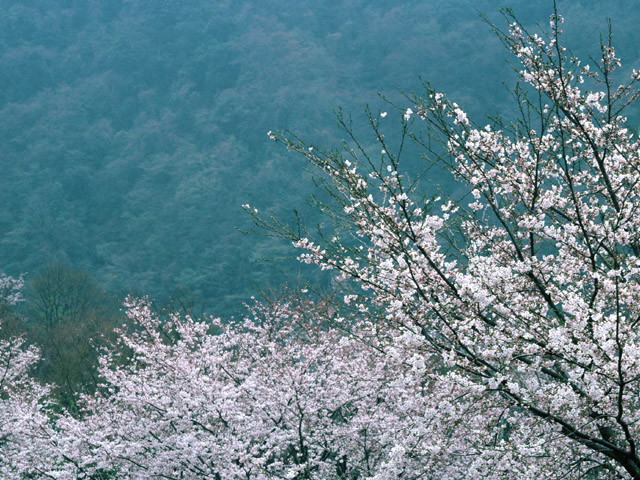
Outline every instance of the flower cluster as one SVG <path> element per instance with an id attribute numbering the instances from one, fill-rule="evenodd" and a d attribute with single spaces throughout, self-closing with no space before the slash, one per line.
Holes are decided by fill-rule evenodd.
<path id="1" fill-rule="evenodd" d="M 553 15 L 550 35 L 529 34 L 514 18 L 501 37 L 522 64 L 521 79 L 531 88 L 519 87 L 515 93 L 524 117 L 515 125 L 496 123 L 479 128 L 472 125 L 464 111 L 439 92 L 413 98 L 414 105 L 405 111 L 405 121 L 415 110 L 429 132 L 413 137 L 464 185 L 468 185 L 469 198 L 454 208 L 419 198 L 413 184 L 398 174 L 398 159 L 390 155 L 386 167 L 379 167 L 361 150 L 364 161 L 347 171 L 340 155 L 309 159 L 333 177 L 335 193 L 361 247 L 354 249 L 339 239 L 322 245 L 303 238 L 294 244 L 311 252 L 305 259 L 336 270 L 362 288 L 362 296 L 348 294 L 349 305 L 363 298 L 384 312 L 383 317 L 392 331 L 412 333 L 394 337 L 396 354 L 411 363 L 432 354 L 444 367 L 430 392 L 441 402 L 457 394 L 485 406 L 475 442 L 479 449 L 468 456 L 483 459 L 495 468 L 517 452 L 529 458 L 511 478 L 543 476 L 540 464 L 530 458 L 560 459 L 556 451 L 570 451 L 576 467 L 565 474 L 580 476 L 585 469 L 640 478 L 640 458 L 635 447 L 640 439 L 640 224 L 640 142 L 630 133 L 622 112 L 638 98 L 636 70 L 625 85 L 612 85 L 611 73 L 621 65 L 611 44 L 603 44 L 601 58 L 594 71 L 568 55 L 560 44 L 562 17 Z M 496 439 L 491 445 L 480 439 L 492 423 Z M 384 137 L 372 119 L 376 139 Z M 443 144 L 445 152 L 434 150 L 433 143 Z M 508 425 L 507 432 L 495 433 L 500 425 Z M 293 140 L 288 147 L 305 152 Z M 372 170 L 356 175 L 362 165 Z M 396 459 L 408 456 L 396 449 Z M 416 353 L 416 344 L 427 352 Z"/>

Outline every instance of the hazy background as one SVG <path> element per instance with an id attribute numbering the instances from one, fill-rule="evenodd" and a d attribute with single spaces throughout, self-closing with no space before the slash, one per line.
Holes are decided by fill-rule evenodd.
<path id="1" fill-rule="evenodd" d="M 390 110 L 377 96 L 377 92 L 399 100 L 398 87 L 409 92 L 420 89 L 419 74 L 479 118 L 485 113 L 509 115 L 509 98 L 501 83 L 513 84 L 514 75 L 506 60 L 509 55 L 476 13 L 482 11 L 498 24 L 505 25 L 497 11 L 504 3 L 485 0 L 380 1 L 376 0 L 273 0 L 245 1 L 139 0 L 0 1 L 0 270 L 13 275 L 27 272 L 27 279 L 51 262 L 61 262 L 85 271 L 108 291 L 120 297 L 132 290 L 163 300 L 180 290 L 205 300 L 209 312 L 227 315 L 237 311 L 258 285 L 262 287 L 313 280 L 313 275 L 292 262 L 263 263 L 260 258 L 290 257 L 297 253 L 285 242 L 241 234 L 235 228 L 250 227 L 240 205 L 247 203 L 285 217 L 296 206 L 312 224 L 317 218 L 302 207 L 314 188 L 303 160 L 268 141 L 267 130 L 289 129 L 317 145 L 337 146 L 340 136 L 331 112 L 339 106 L 352 113 L 362 127 L 362 106 Z M 605 17 L 612 18 L 615 44 L 624 64 L 624 73 L 640 66 L 640 1 L 559 1 L 559 10 L 565 17 L 566 43 L 579 55 L 597 55 L 599 34 L 606 33 Z M 553 2 L 510 1 L 509 5 L 526 25 L 547 24 Z M 392 125 L 400 116 L 395 112 L 387 118 Z"/>

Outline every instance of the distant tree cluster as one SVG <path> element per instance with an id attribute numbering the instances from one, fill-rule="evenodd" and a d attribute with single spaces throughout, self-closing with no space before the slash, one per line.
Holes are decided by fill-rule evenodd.
<path id="1" fill-rule="evenodd" d="M 145 299 L 127 298 L 125 318 L 112 345 L 100 350 L 95 369 L 96 388 L 74 393 L 74 408 L 60 408 L 51 390 L 26 374 L 41 354 L 17 336 L 0 339 L 0 474 L 5 478 L 106 479 L 110 478 L 313 479 L 640 479 L 640 140 L 627 124 L 626 109 L 640 97 L 640 70 L 631 70 L 623 84 L 615 83 L 622 67 L 609 38 L 602 41 L 599 58 L 587 64 L 570 55 L 561 42 L 563 18 L 555 11 L 546 30 L 533 34 L 505 9 L 508 31 L 494 30 L 518 61 L 521 82 L 513 92 L 521 118 L 511 124 L 497 120 L 478 126 L 460 106 L 432 88 L 395 112 L 402 125 L 399 139 L 391 136 L 387 111 L 369 115 L 374 148 L 360 142 L 345 118 L 339 117 L 351 139 L 343 151 L 325 151 L 282 132 L 269 136 L 303 155 L 324 174 L 324 187 L 334 202 L 319 205 L 339 229 L 329 236 L 322 229 L 315 238 L 246 206 L 256 223 L 269 233 L 284 236 L 304 251 L 299 259 L 335 273 L 339 297 L 313 301 L 299 294 L 252 305 L 243 320 L 232 323 L 157 310 Z M 83 299 L 97 294 L 83 276 L 54 267 L 33 283 L 38 316 L 45 325 L 92 315 Z M 469 192 L 458 200 L 421 194 L 419 181 L 402 172 L 400 157 L 410 140 L 422 147 L 426 160 L 454 176 Z M 0 276 L 2 318 L 11 315 L 21 298 L 22 280 Z"/>
<path id="2" fill-rule="evenodd" d="M 316 270 L 297 263 L 292 257 L 275 269 L 261 260 L 291 256 L 289 245 L 279 239 L 244 236 L 235 229 L 252 228 L 240 205 L 248 201 L 285 219 L 294 204 L 308 225 L 324 220 L 305 206 L 304 201 L 313 191 L 313 181 L 285 151 L 264 140 L 265 131 L 295 127 L 297 134 L 323 144 L 336 144 L 341 134 L 330 112 L 337 104 L 356 112 L 379 92 L 398 99 L 397 87 L 412 89 L 418 73 L 442 86 L 474 115 L 499 112 L 506 118 L 516 113 L 498 81 L 514 79 L 499 43 L 477 17 L 476 10 L 492 12 L 496 0 L 396 0 L 392 6 L 381 0 L 297 0 L 293 9 L 290 0 L 181 0 L 120 0 L 77 2 L 66 0 L 3 0 L 0 9 L 0 140 L 0 264 L 7 274 L 34 273 L 50 262 L 64 262 L 89 272 L 101 286 L 123 298 L 132 290 L 165 301 L 179 290 L 204 298 L 215 315 L 229 316 L 242 313 L 242 302 L 256 293 L 255 284 L 274 287 L 299 278 L 319 282 Z M 636 25 L 640 10 L 639 2 L 564 0 L 563 5 L 573 18 L 568 33 L 577 45 L 595 40 L 600 17 L 611 16 L 618 26 L 617 43 L 631 60 L 640 55 L 640 39 Z M 510 0 L 530 25 L 546 14 L 550 3 Z M 449 177 L 438 178 L 444 189 L 457 188 Z M 353 123 L 363 138 L 367 122 Z"/>

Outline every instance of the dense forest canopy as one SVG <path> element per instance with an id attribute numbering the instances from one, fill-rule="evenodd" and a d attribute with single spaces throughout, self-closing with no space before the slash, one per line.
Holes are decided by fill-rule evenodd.
<path id="1" fill-rule="evenodd" d="M 639 58 L 623 63 L 606 23 L 594 57 L 576 56 L 565 40 L 581 41 L 587 23 L 566 40 L 565 19 L 554 4 L 547 22 L 531 28 L 510 9 L 501 8 L 502 26 L 484 18 L 515 64 L 517 82 L 509 98 L 485 87 L 495 100 L 479 117 L 480 94 L 464 99 L 471 109 L 427 83 L 418 93 L 390 93 L 391 102 L 371 105 L 354 118 L 338 109 L 335 119 L 342 130 L 344 149 L 332 146 L 334 130 L 270 130 L 266 136 L 290 156 L 296 155 L 315 172 L 313 201 L 321 214 L 302 211 L 303 222 L 288 225 L 285 215 L 311 183 L 278 163 L 279 156 L 265 148 L 266 166 L 242 177 L 234 168 L 217 170 L 216 185 L 201 182 L 202 191 L 249 197 L 240 207 L 266 237 L 252 252 L 246 275 L 233 280 L 258 279 L 263 288 L 275 283 L 278 277 L 255 267 L 258 256 L 297 247 L 301 264 L 313 265 L 330 276 L 333 290 L 318 297 L 297 286 L 248 302 L 242 317 L 226 318 L 228 294 L 214 306 L 226 313 L 218 318 L 193 310 L 187 292 L 165 304 L 132 294 L 118 299 L 62 250 L 28 277 L 0 274 L 0 477 L 111 480 L 117 478 L 352 480 L 524 480 L 640 480 L 640 140 L 638 136 Z M 198 196 L 179 196 L 196 182 L 182 184 L 181 159 L 169 162 L 154 147 L 185 140 L 151 116 L 146 127 L 151 142 L 110 180 L 128 185 L 127 199 L 137 198 L 139 212 L 120 208 L 118 218 L 139 231 L 139 251 L 148 258 L 194 245 L 183 207 Z M 40 199 L 31 225 L 43 224 L 64 203 L 86 207 L 95 192 L 87 187 L 77 196 L 61 181 L 48 199 Z M 468 64 L 475 91 L 496 78 L 473 69 L 473 54 Z M 197 83 L 179 86 L 178 96 L 198 95 Z M 183 124 L 170 118 L 180 109 L 166 108 L 162 112 L 173 130 Z M 229 165 L 214 152 L 200 166 Z M 216 220 L 200 204 L 191 215 Z M 463 77 L 451 86 L 465 98 Z M 177 259 L 157 257 L 173 268 L 181 268 Z M 142 215 L 160 205 L 168 214 Z M 223 151 L 231 159 L 242 141 Z M 152 263 L 146 274 L 152 279 L 158 270 Z M 113 137 L 125 136 L 126 123 Z M 304 227 L 316 218 L 318 229 Z"/>
<path id="2" fill-rule="evenodd" d="M 364 104 L 371 101 L 371 109 L 392 109 L 376 97 L 377 92 L 402 103 L 397 87 L 407 91 L 420 89 L 419 75 L 457 100 L 476 118 L 485 113 L 509 116 L 507 91 L 499 86 L 501 80 L 511 85 L 515 78 L 501 44 L 477 14 L 482 11 L 498 22 L 497 9 L 502 2 L 461 0 L 411 1 L 309 1 L 285 2 L 281 0 L 241 1 L 70 1 L 36 0 L 29 2 L 0 0 L 0 187 L 0 268 L 9 275 L 34 274 L 50 262 L 64 262 L 89 272 L 104 288 L 120 296 L 132 290 L 165 299 L 179 290 L 206 299 L 209 311 L 227 315 L 254 291 L 254 285 L 275 286 L 285 281 L 304 282 L 308 273 L 292 262 L 264 264 L 259 259 L 293 255 L 286 242 L 240 234 L 235 227 L 248 228 L 240 205 L 250 203 L 285 218 L 308 197 L 313 185 L 310 176 L 301 174 L 303 164 L 267 142 L 266 131 L 287 128 L 317 144 L 338 145 L 339 131 L 333 128 L 332 110 L 340 105 L 354 114 L 356 126 Z M 640 5 L 634 1 L 560 1 L 558 7 L 567 19 L 566 39 L 570 45 L 595 45 L 607 16 L 612 20 L 615 44 L 626 68 L 637 65 L 640 53 L 637 23 Z M 552 3 L 516 1 L 510 2 L 525 24 L 546 23 Z M 310 225 L 319 217 L 304 209 L 302 214 Z M 586 49 L 579 55 L 598 54 Z"/>

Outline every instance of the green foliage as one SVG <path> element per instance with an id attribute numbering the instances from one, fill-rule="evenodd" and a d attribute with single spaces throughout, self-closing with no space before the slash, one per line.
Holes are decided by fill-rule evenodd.
<path id="1" fill-rule="evenodd" d="M 86 272 L 75 269 L 61 263 L 45 265 L 40 272 L 31 278 L 26 290 L 24 321 L 29 341 L 37 345 L 42 351 L 43 360 L 38 364 L 35 376 L 42 381 L 55 384 L 56 392 L 60 405 L 74 412 L 76 395 L 82 391 L 91 391 L 96 387 L 98 380 L 95 375 L 99 349 L 111 344 L 114 338 L 114 328 L 121 324 L 121 316 L 116 299 L 106 294 L 103 290 Z"/>
<path id="2" fill-rule="evenodd" d="M 73 2 L 61 0 L 3 1 L 0 11 L 0 137 L 4 152 L 0 159 L 0 264 L 9 275 L 37 271 L 43 263 L 65 261 L 91 272 L 104 287 L 121 296 L 132 290 L 146 292 L 164 302 L 178 288 L 205 299 L 210 312 L 230 315 L 254 290 L 252 283 L 278 285 L 286 278 L 276 269 L 257 261 L 271 252 L 287 257 L 286 245 L 275 240 L 263 241 L 256 252 L 255 238 L 242 236 L 235 229 L 249 226 L 240 204 L 262 205 L 281 218 L 313 190 L 310 177 L 300 174 L 300 165 L 267 143 L 267 130 L 291 129 L 319 144 L 335 145 L 339 130 L 317 128 L 331 123 L 331 110 L 339 105 L 355 112 L 378 91 L 399 102 L 396 86 L 411 90 L 420 74 L 462 102 L 472 116 L 486 112 L 506 114 L 507 93 L 489 86 L 511 77 L 510 67 L 501 61 L 502 48 L 475 11 L 495 12 L 495 1 L 450 0 L 385 2 L 379 1 L 297 1 L 294 8 L 285 0 L 200 2 L 132 1 Z M 605 16 L 613 17 L 617 45 L 630 56 L 624 64 L 633 67 L 640 43 L 635 23 L 640 6 L 629 2 L 590 2 L 573 0 L 559 3 L 574 28 L 572 43 L 593 44 Z M 516 0 L 514 7 L 525 22 L 546 21 L 551 4 Z M 310 210 L 302 210 L 306 225 L 319 220 Z M 297 278 L 297 272 L 285 262 L 286 277 Z M 382 102 L 372 108 L 391 108 Z"/>

